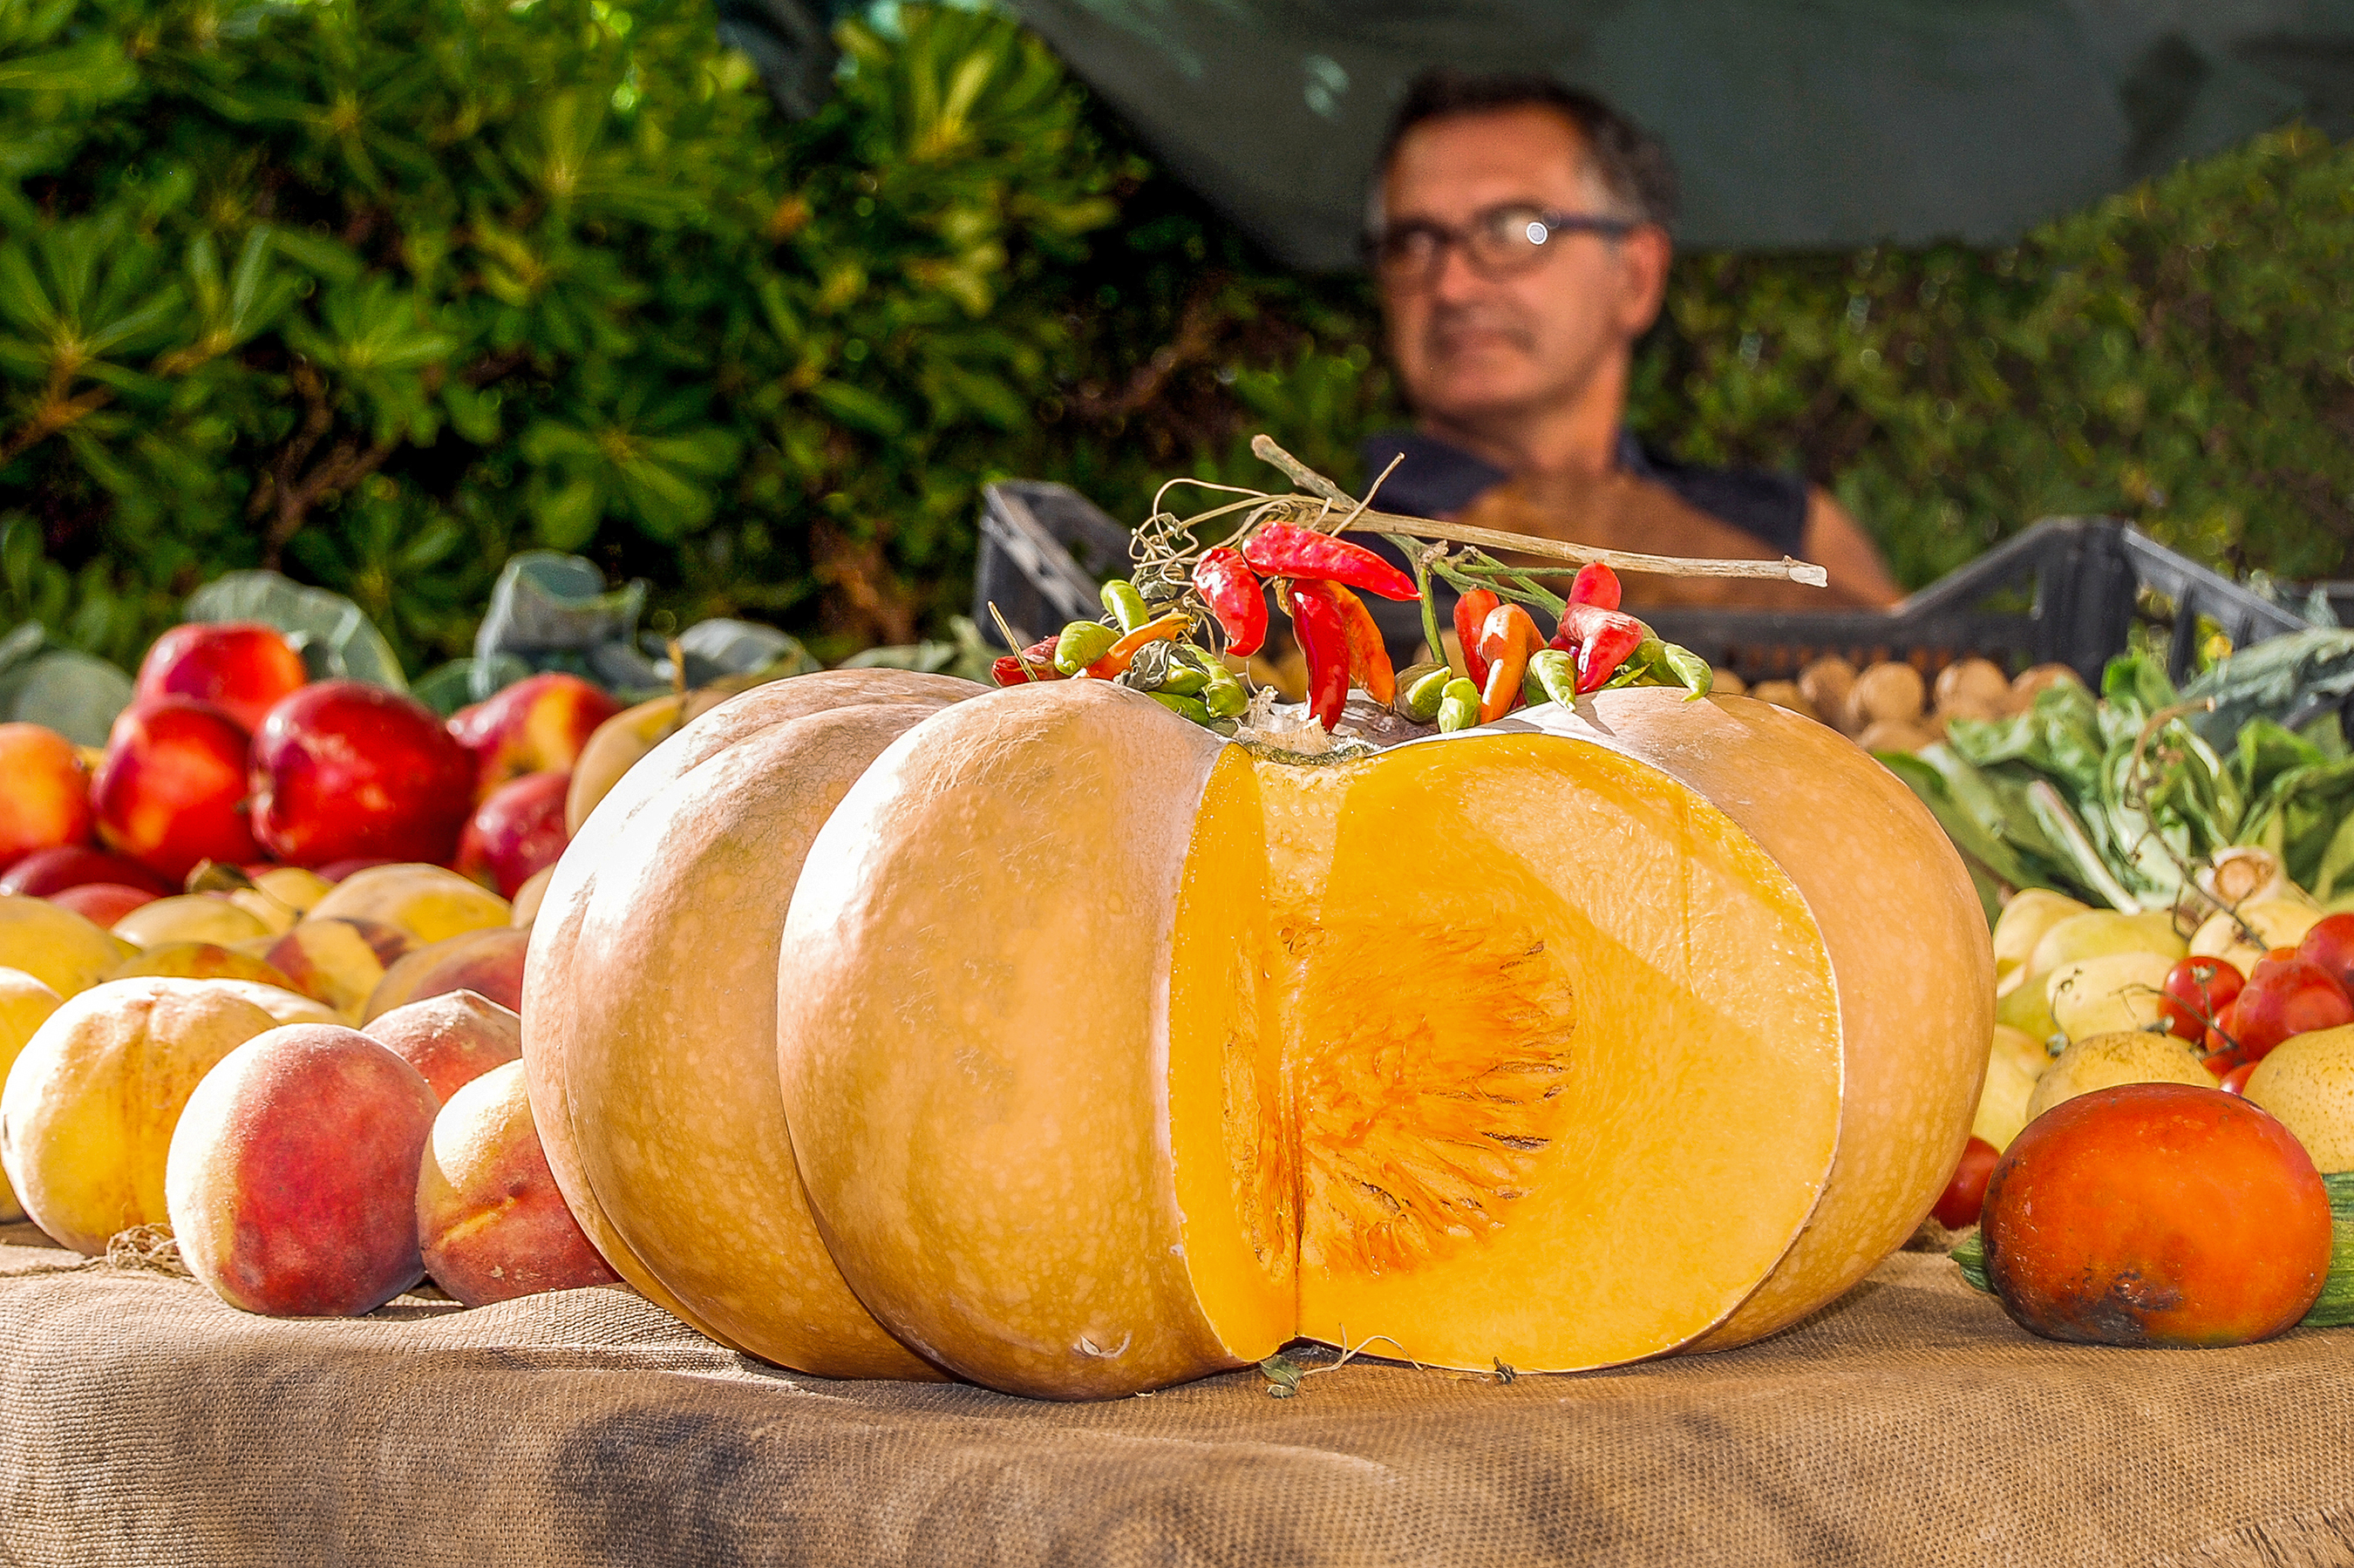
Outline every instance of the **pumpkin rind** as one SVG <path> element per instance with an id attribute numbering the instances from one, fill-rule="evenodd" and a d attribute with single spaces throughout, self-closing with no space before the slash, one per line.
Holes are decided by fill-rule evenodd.
<path id="1" fill-rule="evenodd" d="M 632 1287 L 716 1340 L 791 1364 L 807 1343 L 841 1375 L 937 1376 L 880 1333 L 843 1291 L 822 1321 L 846 1326 L 832 1351 L 827 1332 L 794 1331 L 790 1294 L 777 1302 L 785 1330 L 745 1314 L 730 1290 L 702 1299 L 704 1271 L 681 1266 L 682 1229 L 706 1228 L 706 1239 L 722 1249 L 739 1241 L 738 1225 L 768 1232 L 767 1263 L 790 1254 L 791 1220 L 802 1199 L 774 1156 L 786 1139 L 779 1105 L 772 1126 L 774 938 L 808 835 L 843 786 L 900 727 L 877 706 L 928 711 L 985 689 L 950 677 L 880 670 L 819 673 L 761 685 L 715 708 L 667 738 L 621 777 L 584 823 L 559 863 L 533 929 L 523 1009 L 525 1071 L 535 1120 L 560 1191 L 597 1249 Z M 665 1158 L 620 1160 L 622 1128 L 642 1128 L 651 1080 L 673 1088 L 683 1051 L 709 1065 L 702 1100 L 711 1119 L 677 1127 Z M 700 786 L 689 776 L 746 744 L 787 770 L 760 789 L 740 763 L 709 776 L 745 793 L 749 810 L 689 806 Z M 729 852 L 730 834 L 759 846 L 756 875 L 714 887 L 705 900 L 678 880 L 684 864 Z M 695 970 L 745 964 L 759 978 L 752 994 L 724 993 Z M 855 705 L 864 716 L 791 745 L 776 732 Z M 707 1208 L 704 1182 L 723 1192 L 770 1194 L 742 1216 Z M 663 1265 L 691 1282 L 683 1293 L 629 1239 L 632 1230 L 654 1242 Z M 643 854 L 645 838 L 660 830 L 686 859 Z M 820 1304 L 839 1281 L 827 1270 L 816 1280 Z M 720 1066 L 748 1039 L 755 1060 Z M 640 900 L 663 908 L 660 929 Z M 798 761 L 815 763 L 806 779 L 791 770 Z M 767 820 L 782 811 L 797 827 Z"/>

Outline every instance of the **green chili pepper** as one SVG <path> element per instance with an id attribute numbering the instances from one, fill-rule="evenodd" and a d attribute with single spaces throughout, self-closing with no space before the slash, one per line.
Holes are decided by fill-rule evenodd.
<path id="1" fill-rule="evenodd" d="M 1191 696 L 1177 694 L 1165 690 L 1157 690 L 1147 694 L 1181 715 L 1206 728 L 1214 723 L 1214 714 L 1204 703 Z"/>
<path id="2" fill-rule="evenodd" d="M 1221 718 L 1237 718 L 1248 711 L 1250 696 L 1238 680 L 1228 670 L 1219 667 L 1207 671 L 1207 683 L 1200 697 L 1210 713 Z"/>
<path id="3" fill-rule="evenodd" d="M 1055 666 L 1066 675 L 1074 676 L 1103 657 L 1119 640 L 1120 633 L 1113 628 L 1097 621 L 1073 621 L 1065 627 L 1057 639 L 1054 658 Z"/>
<path id="4" fill-rule="evenodd" d="M 1687 701 L 1693 701 L 1707 696 L 1712 689 L 1713 672 L 1708 662 L 1691 651 L 1675 644 L 1662 644 L 1664 662 L 1676 681 L 1687 689 Z"/>
<path id="5" fill-rule="evenodd" d="M 1442 732 L 1454 732 L 1475 727 L 1479 722 L 1480 689 L 1466 678 L 1451 678 L 1446 683 L 1437 715 L 1438 726 Z"/>
<path id="6" fill-rule="evenodd" d="M 1416 723 L 1429 724 L 1437 719 L 1446 688 L 1455 677 L 1447 665 L 1435 665 L 1410 669 L 1401 676 L 1393 707 L 1399 715 Z"/>
<path id="7" fill-rule="evenodd" d="M 1141 594 L 1129 580 L 1115 578 L 1104 582 L 1098 593 L 1104 608 L 1116 619 L 1120 632 L 1131 631 L 1150 620 L 1151 615 Z"/>
<path id="8" fill-rule="evenodd" d="M 1174 695 L 1199 696 L 1208 685 L 1210 679 L 1207 672 L 1194 666 L 1176 662 L 1172 661 L 1156 689 Z"/>
<path id="9" fill-rule="evenodd" d="M 1566 707 L 1574 706 L 1576 696 L 1576 679 L 1575 661 L 1568 652 L 1546 648 L 1532 656 L 1523 677 L 1524 698 L 1532 706 L 1550 700 Z"/>

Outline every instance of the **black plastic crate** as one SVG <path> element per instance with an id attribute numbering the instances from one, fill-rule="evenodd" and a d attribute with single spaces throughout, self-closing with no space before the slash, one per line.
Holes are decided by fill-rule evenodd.
<path id="1" fill-rule="evenodd" d="M 2095 687 L 2106 661 L 2126 650 L 2136 623 L 2170 624 L 2168 671 L 2179 685 L 2193 670 L 2202 618 L 2221 630 L 2237 647 L 2307 627 L 2306 619 L 2168 549 L 2115 518 L 2048 518 L 1887 610 L 1784 611 L 1653 608 L 1640 611 L 1659 633 L 1752 682 L 1791 678 L 1816 659 L 1837 654 L 1861 666 L 1888 659 L 1911 662 L 1929 675 L 1963 657 L 1987 657 L 2012 673 L 2036 663 L 2065 662 Z M 1127 530 L 1067 485 L 1038 482 L 1002 482 L 984 488 L 975 617 L 992 638 L 991 601 L 1021 634 L 1040 637 L 1068 620 L 1097 616 L 1097 583 L 1127 568 Z"/>

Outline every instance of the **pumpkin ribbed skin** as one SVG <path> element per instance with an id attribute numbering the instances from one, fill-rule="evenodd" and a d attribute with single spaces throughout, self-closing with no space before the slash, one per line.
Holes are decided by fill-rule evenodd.
<path id="1" fill-rule="evenodd" d="M 938 1377 L 889 1338 L 843 1286 L 808 1220 L 773 1071 L 776 941 L 801 857 L 823 817 L 877 753 L 918 718 L 984 689 L 952 678 L 888 671 L 826 672 L 759 686 L 705 714 L 631 768 L 592 812 L 560 862 L 533 929 L 523 1010 L 526 1073 L 533 1111 L 560 1190 L 599 1251 L 635 1287 L 719 1341 L 823 1376 Z"/>
<path id="2" fill-rule="evenodd" d="M 1236 1365 L 1302 1332 L 1447 1365 L 1559 1370 L 1755 1338 L 1833 1298 L 1918 1223 L 1967 1129 L 1983 1061 L 1992 960 L 1965 874 L 1930 820 L 1876 763 L 1832 734 L 1762 705 L 1637 690 L 1325 768 L 1254 762 L 1128 691 L 1079 682 L 1002 693 L 930 717 L 878 758 L 820 832 L 787 918 L 779 967 L 779 1068 L 813 1215 L 852 1287 L 901 1339 L 964 1377 L 1037 1396 L 1102 1398 Z"/>

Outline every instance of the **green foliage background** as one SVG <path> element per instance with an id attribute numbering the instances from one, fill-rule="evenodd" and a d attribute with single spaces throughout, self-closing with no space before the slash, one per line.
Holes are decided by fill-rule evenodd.
<path id="1" fill-rule="evenodd" d="M 39 619 L 64 641 L 130 663 L 196 584 L 231 567 L 272 564 L 357 599 L 415 670 L 464 651 L 491 580 L 513 550 L 552 545 L 652 582 L 663 616 L 748 615 L 804 633 L 828 657 L 939 629 L 968 595 L 978 485 L 1005 473 L 1063 477 L 1132 519 L 1170 475 L 1260 481 L 1244 443 L 1258 429 L 1352 482 L 1356 440 L 1399 415 L 1363 281 L 1287 277 L 1151 166 L 1035 40 L 999 16 L 905 6 L 892 36 L 849 25 L 839 91 L 814 119 L 784 122 L 742 59 L 716 48 L 707 0 L 31 0 L 0 11 L 0 624 Z M 2048 227 L 2012 249 L 1684 259 L 1664 323 L 1644 350 L 1632 421 L 1690 457 L 1800 466 L 1838 491 L 1917 585 L 2046 513 L 2115 512 L 2206 560 L 2299 578 L 2354 571 L 2354 152 L 2294 128 Z"/>

